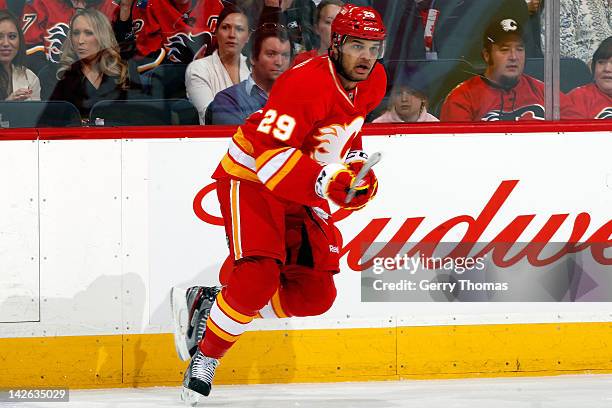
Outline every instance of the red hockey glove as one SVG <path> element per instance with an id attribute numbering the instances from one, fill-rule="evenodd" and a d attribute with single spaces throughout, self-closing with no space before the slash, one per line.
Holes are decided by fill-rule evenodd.
<path id="1" fill-rule="evenodd" d="M 365 163 L 368 159 L 368 155 L 364 152 L 360 150 L 353 150 L 348 153 L 345 162 L 351 170 L 357 175 Z M 368 191 L 368 200 L 371 200 L 376 195 L 378 186 L 378 182 L 376 176 L 371 168 L 363 179 L 365 185 L 371 186 Z"/>
<path id="2" fill-rule="evenodd" d="M 315 187 L 315 191 L 320 197 L 328 199 L 338 206 L 346 209 L 357 210 L 363 208 L 367 203 L 371 197 L 372 187 L 368 184 L 364 183 L 364 179 L 356 188 L 356 192 L 353 198 L 349 203 L 344 203 L 356 174 L 346 166 L 341 164 L 333 163 L 324 166 L 316 180 Z"/>

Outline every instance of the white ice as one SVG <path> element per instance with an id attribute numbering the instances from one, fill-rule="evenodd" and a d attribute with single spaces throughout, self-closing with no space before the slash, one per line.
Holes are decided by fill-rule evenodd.
<path id="1" fill-rule="evenodd" d="M 612 375 L 573 375 L 552 377 L 495 378 L 491 379 L 395 381 L 355 383 L 298 384 L 223 386 L 214 386 L 210 397 L 200 402 L 199 407 L 260 408 L 395 408 L 400 407 L 423 408 L 612 408 Z M 180 387 L 157 387 L 153 388 L 90 390 L 70 390 L 70 403 L 17 403 L 14 407 L 46 407 L 57 408 L 65 406 L 84 408 L 118 407 L 123 408 L 152 407 L 178 407 L 185 406 L 180 400 Z"/>

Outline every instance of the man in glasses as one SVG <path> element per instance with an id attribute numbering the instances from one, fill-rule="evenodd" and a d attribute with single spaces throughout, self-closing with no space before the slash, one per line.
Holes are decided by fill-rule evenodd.
<path id="1" fill-rule="evenodd" d="M 333 275 L 339 272 L 339 232 L 333 223 L 329 202 L 344 209 L 355 210 L 362 208 L 374 197 L 378 183 L 372 170 L 357 185 L 353 184 L 368 155 L 362 150 L 360 131 L 367 114 L 381 102 L 386 88 L 386 77 L 383 67 L 376 62 L 382 57 L 386 33 L 382 20 L 374 9 L 346 4 L 332 23 L 332 40 L 328 55 L 311 59 L 282 74 L 276 81 L 264 107 L 250 116 L 234 135 L 227 152 L 213 176 L 217 181 L 217 191 L 231 255 L 219 279 L 224 286 L 218 294 L 211 288 L 195 287 L 182 292 L 174 287 L 171 298 L 175 317 L 177 349 L 190 349 L 184 344 L 187 332 L 201 333 L 205 322 L 205 329 L 185 374 L 183 398 L 192 403 L 209 394 L 218 362 L 256 317 L 273 318 L 320 315 L 332 307 L 336 294 Z M 206 318 L 193 318 L 195 311 Z M 351 186 L 357 194 L 350 198 Z"/>

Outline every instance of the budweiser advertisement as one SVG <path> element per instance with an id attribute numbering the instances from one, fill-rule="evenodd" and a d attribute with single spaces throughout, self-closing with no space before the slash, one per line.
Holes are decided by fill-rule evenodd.
<path id="1" fill-rule="evenodd" d="M 334 214 L 341 242 L 341 273 L 335 278 L 338 289 L 338 312 L 361 310 L 396 312 L 396 302 L 551 302 L 612 302 L 612 162 L 609 158 L 612 142 L 609 132 L 582 133 L 490 134 L 373 136 L 364 138 L 364 148 L 370 152 L 382 151 L 384 158 L 375 168 L 379 181 L 379 195 L 364 209 L 354 213 L 339 209 Z M 164 156 L 166 165 L 154 170 L 165 194 L 190 200 L 189 217 L 185 213 L 185 203 L 172 209 L 173 201 L 151 196 L 150 212 L 181 212 L 180 218 L 185 224 L 179 226 L 190 246 L 200 248 L 186 263 L 184 251 L 177 250 L 191 274 L 180 278 L 187 282 L 210 283 L 216 279 L 217 269 L 228 253 L 216 199 L 215 184 L 209 177 L 226 147 L 226 140 L 210 140 L 191 145 L 183 152 L 180 164 L 169 162 L 167 145 L 149 149 L 149 154 Z M 166 236 L 165 250 L 181 246 Z M 160 189 L 149 190 L 154 196 Z"/>

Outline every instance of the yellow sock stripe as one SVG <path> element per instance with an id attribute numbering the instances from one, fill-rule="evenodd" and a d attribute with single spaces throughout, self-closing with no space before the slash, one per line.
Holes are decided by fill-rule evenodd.
<path id="1" fill-rule="evenodd" d="M 230 306 L 229 306 L 221 293 L 220 292 L 216 299 L 216 301 L 219 307 L 226 315 L 230 317 L 237 322 L 242 324 L 246 324 L 252 321 L 254 317 L 245 315 L 237 311 Z"/>
<path id="2" fill-rule="evenodd" d="M 231 183 L 230 197 L 231 201 L 232 229 L 232 237 L 235 260 L 242 258 L 241 244 L 240 239 L 240 224 L 239 209 L 238 186 L 239 182 L 232 180 Z"/>
<path id="3" fill-rule="evenodd" d="M 207 330 L 210 330 L 216 335 L 222 339 L 228 342 L 234 342 L 237 340 L 239 336 L 234 336 L 229 334 L 221 329 L 216 325 L 212 319 L 207 320 Z"/>
<path id="4" fill-rule="evenodd" d="M 273 296 L 271 300 L 272 307 L 274 311 L 279 318 L 285 318 L 290 317 L 284 311 L 281 305 L 279 292 L 277 289 L 277 291 Z"/>

